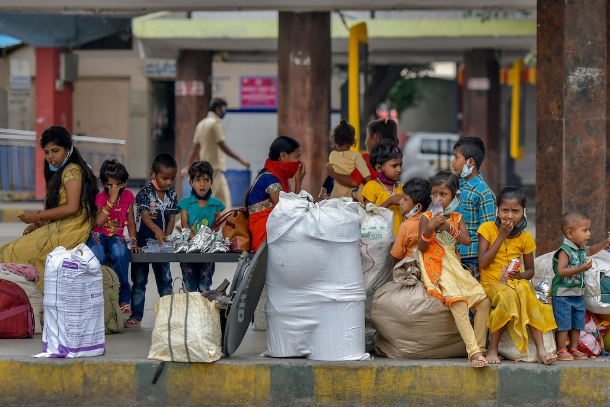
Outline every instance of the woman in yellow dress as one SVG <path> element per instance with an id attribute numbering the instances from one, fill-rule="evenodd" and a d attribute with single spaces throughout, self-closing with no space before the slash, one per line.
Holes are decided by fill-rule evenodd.
<path id="1" fill-rule="evenodd" d="M 44 171 L 46 183 L 46 194 L 44 202 L 44 210 L 23 212 L 18 218 L 28 225 L 23 232 L 23 236 L 0 247 L 0 263 L 14 263 L 34 265 L 42 276 L 37 285 L 42 293 L 44 285 L 44 268 L 47 255 L 58 246 L 71 249 L 87 241 L 94 221 L 96 212 L 95 199 L 98 192 L 98 183 L 93 173 L 73 144 L 70 133 L 64 128 L 59 126 L 51 126 L 43 132 L 39 142 L 45 156 Z"/>
<path id="2" fill-rule="evenodd" d="M 526 352 L 528 345 L 528 326 L 537 349 L 538 362 L 551 365 L 558 357 L 548 354 L 544 348 L 543 334 L 557 327 L 551 306 L 538 301 L 534 290 L 529 280 L 534 276 L 534 258 L 533 253 L 536 247 L 532 235 L 524 229 L 527 225 L 525 214 L 526 198 L 522 189 L 515 187 L 505 187 L 498 196 L 498 211 L 496 221 L 483 223 L 479 228 L 477 233 L 479 238 L 478 256 L 481 273 L 481 283 L 492 303 L 493 309 L 490 314 L 488 325 L 492 333 L 491 340 L 486 357 L 489 363 L 499 364 L 498 345 L 504 330 L 508 329 L 511 338 L 522 355 Z M 513 258 L 518 259 L 523 266 L 512 272 L 506 271 Z"/>

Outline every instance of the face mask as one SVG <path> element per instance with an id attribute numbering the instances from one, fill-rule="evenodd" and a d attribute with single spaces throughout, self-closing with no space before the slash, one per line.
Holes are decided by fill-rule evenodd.
<path id="1" fill-rule="evenodd" d="M 56 172 L 65 166 L 73 151 L 73 146 L 71 146 L 71 147 L 68 154 L 62 163 L 59 167 L 56 167 L 52 166 L 49 162 L 49 168 L 52 172 Z"/>
<path id="2" fill-rule="evenodd" d="M 469 159 L 464 165 L 460 176 L 462 177 L 460 178 L 465 178 L 472 174 L 474 167 L 474 165 L 470 167 L 468 167 L 467 162 L 468 164 Z"/>
<path id="3" fill-rule="evenodd" d="M 212 193 L 212 189 L 210 188 L 207 193 L 203 196 L 198 194 L 193 187 L 190 193 L 195 196 L 197 200 L 202 200 L 206 201 L 210 198 Z"/>
<path id="4" fill-rule="evenodd" d="M 459 201 L 456 196 L 451 202 L 443 211 L 444 215 L 450 215 L 459 205 Z"/>
<path id="5" fill-rule="evenodd" d="M 161 191 L 161 189 L 158 184 L 156 179 L 152 179 L 151 183 L 152 183 L 154 188 L 156 189 L 154 190 Z"/>
<path id="6" fill-rule="evenodd" d="M 408 219 L 420 212 L 419 207 L 419 205 L 416 205 L 411 211 L 404 215 L 405 219 Z"/>
<path id="7" fill-rule="evenodd" d="M 527 227 L 527 209 L 524 209 L 524 214 L 521 220 L 515 225 L 514 225 L 512 230 L 509 235 L 509 238 L 513 238 L 519 234 L 521 232 Z M 499 229 L 501 226 L 501 220 L 498 215 L 498 210 L 496 207 L 496 215 L 495 224 Z"/>
<path id="8" fill-rule="evenodd" d="M 120 197 L 125 189 L 125 187 L 119 189 L 119 193 L 118 196 Z M 109 188 L 108 187 L 104 187 L 104 191 L 109 195 L 110 195 L 109 190 Z"/>
<path id="9" fill-rule="evenodd" d="M 223 112 L 223 114 L 222 112 L 220 116 L 219 114 L 219 118 L 222 119 L 226 116 L 226 112 Z"/>

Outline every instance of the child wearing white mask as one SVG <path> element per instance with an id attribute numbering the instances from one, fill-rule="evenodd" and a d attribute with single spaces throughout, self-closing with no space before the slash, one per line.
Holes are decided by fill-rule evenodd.
<path id="1" fill-rule="evenodd" d="M 456 211 L 462 214 L 471 238 L 471 246 L 458 245 L 459 254 L 462 262 L 476 279 L 480 281 L 480 275 L 478 259 L 478 242 L 477 231 L 480 225 L 495 219 L 496 196 L 485 182 L 479 170 L 485 156 L 485 148 L 482 140 L 477 137 L 467 137 L 459 140 L 454 147 L 454 158 L 451 163 L 454 171 L 460 177 L 458 198 L 460 204 Z"/>
<path id="2" fill-rule="evenodd" d="M 416 178 L 409 181 L 405 184 L 399 205 L 405 220 L 400 226 L 391 253 L 395 260 L 394 264 L 407 257 L 412 257 L 413 253 L 413 249 L 417 248 L 418 242 L 420 218 L 430 205 L 431 201 L 431 185 L 429 181 L 420 178 Z"/>

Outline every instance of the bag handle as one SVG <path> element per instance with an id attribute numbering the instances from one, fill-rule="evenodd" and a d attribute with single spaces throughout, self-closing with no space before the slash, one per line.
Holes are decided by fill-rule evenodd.
<path id="1" fill-rule="evenodd" d="M 27 304 L 24 304 L 10 309 L 6 311 L 0 312 L 0 320 L 3 320 L 19 314 L 24 312 L 31 311 L 31 305 Z"/>
<path id="2" fill-rule="evenodd" d="M 230 217 L 236 213 L 242 212 L 245 214 L 247 209 L 243 208 L 239 208 L 237 209 L 229 210 L 219 217 L 213 224 L 211 228 L 212 229 L 214 229 L 218 227 L 227 221 Z"/>
<path id="3" fill-rule="evenodd" d="M 191 363 L 190 353 L 187 342 L 188 328 L 189 297 L 189 293 L 186 289 L 184 279 L 177 277 L 173 282 L 171 297 L 170 302 L 170 308 L 169 312 L 167 329 L 168 333 L 168 345 L 170 353 L 171 361 L 174 362 L 174 358 L 171 340 L 171 320 L 173 311 L 174 299 L 174 295 L 173 289 L 177 280 L 182 280 L 182 288 L 186 297 L 186 305 L 184 325 L 184 346 L 186 351 L 187 357 L 188 362 Z"/>

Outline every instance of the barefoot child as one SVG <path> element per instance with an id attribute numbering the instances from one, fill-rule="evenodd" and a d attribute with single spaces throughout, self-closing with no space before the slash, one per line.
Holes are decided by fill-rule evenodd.
<path id="1" fill-rule="evenodd" d="M 175 216 L 179 211 L 177 207 L 177 195 L 172 186 L 175 180 L 177 172 L 177 164 L 174 157 L 168 153 L 161 153 L 154 157 L 150 172 L 151 182 L 141 189 L 136 196 L 136 221 L 138 246 L 142 247 L 147 244 L 147 239 L 156 239 L 161 246 L 173 229 Z M 145 294 L 149 271 L 149 263 L 133 263 L 131 275 L 132 279 L 132 317 L 125 322 L 125 327 L 140 327 L 143 316 L 145 301 Z M 169 262 L 152 264 L 159 296 L 172 294 L 172 279 Z"/>
<path id="2" fill-rule="evenodd" d="M 402 169 L 402 151 L 390 141 L 384 141 L 379 143 L 371 150 L 370 159 L 371 165 L 379 172 L 376 180 L 366 184 L 362 192 L 365 204 L 371 202 L 378 206 L 391 209 L 394 213 L 394 235 L 397 236 L 399 227 L 404 218 L 400 210 L 399 203 L 402 197 L 402 184 L 399 180 Z"/>
<path id="3" fill-rule="evenodd" d="M 359 152 L 350 150 L 356 141 L 356 133 L 353 127 L 344 120 L 342 120 L 333 130 L 330 136 L 331 143 L 335 146 L 335 150 L 331 152 L 328 160 L 337 174 L 349 175 L 354 169 L 358 170 L 364 179 L 361 184 L 356 187 L 360 190 L 360 194 L 356 193 L 356 196 L 362 195 L 362 187 L 371 180 L 371 175 L 362 156 Z M 334 184 L 333 189 L 330 195 L 331 198 L 351 197 L 354 188 L 344 185 L 337 181 Z"/>
<path id="4" fill-rule="evenodd" d="M 128 226 L 128 233 L 132 240 L 132 252 L 141 252 L 137 245 L 136 230 L 133 208 L 135 198 L 132 192 L 126 188 L 126 183 L 129 177 L 127 170 L 117 159 L 104 161 L 100 169 L 100 180 L 104 190 L 98 193 L 96 199 L 97 213 L 94 226 L 87 242 L 88 246 L 102 265 L 106 264 L 106 252 L 109 252 L 114 270 L 118 276 L 120 284 L 119 303 L 122 314 L 130 316 L 132 312 L 129 304 L 131 300 L 131 291 L 128 273 L 130 261 L 130 252 L 124 238 L 124 227 Z"/>
<path id="5" fill-rule="evenodd" d="M 418 245 L 420 219 L 424 211 L 430 206 L 431 200 L 430 196 L 431 192 L 430 182 L 420 178 L 416 178 L 409 181 L 405 184 L 400 202 L 400 208 L 405 220 L 399 227 L 399 231 L 392 249 L 391 253 L 395 260 L 394 265 L 406 257 L 412 257 L 413 251 Z"/>
<path id="6" fill-rule="evenodd" d="M 206 161 L 196 161 L 189 166 L 188 173 L 190 179 L 189 183 L 192 188 L 191 195 L 183 199 L 178 203 L 178 207 L 181 211 L 181 222 L 182 228 L 188 228 L 192 230 L 189 237 L 191 240 L 203 225 L 210 227 L 213 225 L 218 215 L 225 209 L 225 205 L 219 200 L 211 196 L 212 192 L 213 177 L 214 171 L 210 163 Z M 184 282 L 188 292 L 204 292 L 209 290 L 212 283 L 212 279 L 215 269 L 215 263 L 180 263 Z"/>
<path id="7" fill-rule="evenodd" d="M 469 272 L 461 266 L 456 246 L 458 242 L 467 247 L 470 243 L 470 236 L 461 214 L 454 212 L 459 203 L 456 197 L 459 181 L 455 174 L 442 170 L 432 179 L 431 197 L 432 201 L 438 201 L 443 208 L 436 213 L 426 212 L 420 218 L 418 249 L 422 280 L 429 294 L 437 298 L 450 308 L 461 336 L 465 343 L 471 365 L 476 368 L 487 366 L 488 362 L 484 356 L 487 334 L 487 321 L 490 310 L 490 302 L 483 288 Z M 474 330 L 470 322 L 469 308 L 474 314 Z"/>
<path id="8" fill-rule="evenodd" d="M 587 215 L 579 211 L 568 211 L 561 218 L 561 228 L 565 238 L 563 243 L 555 253 L 553 259 L 553 265 L 554 275 L 551 287 L 553 313 L 557 322 L 556 340 L 559 360 L 564 361 L 588 359 L 587 355 L 577 350 L 578 343 L 580 338 L 580 331 L 584 331 L 585 309 L 584 295 L 585 287 L 585 272 L 592 267 L 592 258 L 587 260 L 587 256 L 592 256 L 610 244 L 610 237 L 595 245 L 587 248 L 586 245 L 591 235 L 590 231 L 591 221 Z M 566 346 L 568 331 L 570 339 L 569 352 Z"/>
<path id="9" fill-rule="evenodd" d="M 528 345 L 528 326 L 537 349 L 538 362 L 549 365 L 556 360 L 556 355 L 549 355 L 544 348 L 543 334 L 557 327 L 551 307 L 538 301 L 534 289 L 529 281 L 534 275 L 534 251 L 536 247 L 532 235 L 524 229 L 527 225 L 525 214 L 526 197 L 522 189 L 515 187 L 505 187 L 498 196 L 498 210 L 495 222 L 484 222 L 478 229 L 479 244 L 478 249 L 478 260 L 481 270 L 481 283 L 491 301 L 493 309 L 489 317 L 488 325 L 492 333 L 491 340 L 486 357 L 490 364 L 499 364 L 498 345 L 504 331 L 508 329 L 511 338 L 522 355 L 526 352 Z M 518 270 L 508 273 L 508 283 L 501 282 L 502 275 L 515 257 L 522 263 Z"/>

